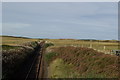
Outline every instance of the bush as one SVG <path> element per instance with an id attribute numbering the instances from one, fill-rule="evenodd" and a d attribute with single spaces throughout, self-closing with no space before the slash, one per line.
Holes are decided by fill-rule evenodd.
<path id="1" fill-rule="evenodd" d="M 34 42 L 30 42 L 23 44 L 26 46 L 28 46 L 34 48 L 39 45 L 38 44 L 35 40 Z"/>
<path id="2" fill-rule="evenodd" d="M 54 46 L 54 44 L 52 43 L 45 43 L 45 48 L 49 47 L 50 46 Z"/>

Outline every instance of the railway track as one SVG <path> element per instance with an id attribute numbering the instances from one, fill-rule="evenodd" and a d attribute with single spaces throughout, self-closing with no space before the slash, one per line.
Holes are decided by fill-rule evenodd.
<path id="1" fill-rule="evenodd" d="M 41 77 L 42 79 L 42 58 L 43 54 L 44 50 L 43 52 L 44 48 L 44 42 L 42 42 L 40 43 L 39 44 L 40 49 L 39 47 L 40 51 L 39 49 L 35 57 L 34 58 L 34 59 L 31 65 L 30 66 L 30 67 L 26 75 L 25 80 L 40 80 Z"/>
<path id="2" fill-rule="evenodd" d="M 39 44 L 38 42 L 38 47 L 36 49 L 33 53 L 35 55 L 30 56 L 27 60 L 28 61 L 24 62 L 22 66 L 20 66 L 19 70 L 14 74 L 12 78 L 8 79 L 9 80 L 41 80 L 43 76 L 43 71 L 44 73 L 43 68 L 44 70 L 43 64 L 44 64 L 43 60 L 44 46 L 45 42 L 40 42 Z"/>

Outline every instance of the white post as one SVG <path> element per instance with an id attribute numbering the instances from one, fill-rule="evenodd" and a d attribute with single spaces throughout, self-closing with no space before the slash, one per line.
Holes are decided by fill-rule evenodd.
<path id="1" fill-rule="evenodd" d="M 90 48 L 92 48 L 92 40 L 90 40 Z"/>
<path id="2" fill-rule="evenodd" d="M 92 48 L 92 44 L 90 44 L 90 48 Z"/>
<path id="3" fill-rule="evenodd" d="M 106 47 L 105 45 L 104 48 L 104 52 L 106 48 Z"/>

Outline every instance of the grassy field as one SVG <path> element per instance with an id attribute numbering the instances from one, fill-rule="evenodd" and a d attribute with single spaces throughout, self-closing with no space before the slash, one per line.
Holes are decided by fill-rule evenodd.
<path id="1" fill-rule="evenodd" d="M 29 42 L 36 41 L 44 40 L 49 43 L 53 43 L 55 47 L 56 46 L 68 46 L 81 47 L 85 47 L 92 48 L 98 51 L 103 52 L 107 54 L 113 54 L 112 50 L 120 50 L 119 47 L 120 49 L 120 45 L 117 41 L 113 40 L 92 40 L 94 41 L 90 40 L 83 40 L 69 39 L 34 39 L 30 38 L 18 37 L 4 36 L 0 36 L 1 39 L 2 37 L 2 43 L 0 43 L 0 45 L 4 45 L 15 46 L 20 46 L 24 44 Z"/>
<path id="2" fill-rule="evenodd" d="M 92 48 L 99 51 L 109 53 L 111 53 L 111 50 L 119 50 L 120 44 L 117 42 L 111 40 L 107 42 L 107 41 L 100 40 L 92 41 L 79 40 L 71 39 L 48 39 L 45 41 L 53 43 L 55 46 L 70 46 L 81 47 L 85 47 Z"/>
<path id="3" fill-rule="evenodd" d="M 21 45 L 25 43 L 34 41 L 38 41 L 38 39 L 32 39 L 19 37 L 15 37 L 5 36 L 0 36 L 1 39 L 2 37 L 2 44 L 0 44 L 1 45 L 7 45 L 16 46 Z"/>
<path id="4" fill-rule="evenodd" d="M 42 39 L 40 40 L 44 40 L 48 42 L 49 44 L 49 42 L 54 44 L 54 46 L 69 46 L 82 47 L 86 47 L 95 49 L 99 51 L 107 53 L 111 53 L 111 50 L 119 50 L 120 44 L 114 40 L 104 41 L 106 40 L 100 40 L 92 41 L 86 40 L 82 40 L 68 39 Z M 38 41 L 41 39 L 33 39 L 29 38 L 15 37 L 5 36 L 1 37 L 0 35 L 0 38 L 2 38 L 2 43 L 0 43 L 0 45 L 9 45 L 14 46 L 23 45 L 25 43 L 33 41 Z"/>

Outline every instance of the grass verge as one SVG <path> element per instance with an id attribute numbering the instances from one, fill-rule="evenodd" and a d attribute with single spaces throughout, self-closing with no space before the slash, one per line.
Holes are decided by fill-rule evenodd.
<path id="1" fill-rule="evenodd" d="M 50 65 L 49 70 L 49 78 L 70 78 L 77 77 L 75 78 L 79 77 L 79 74 L 72 69 L 73 67 L 74 66 L 64 63 L 64 61 L 62 59 L 58 58 L 57 59 L 53 61 Z"/>

